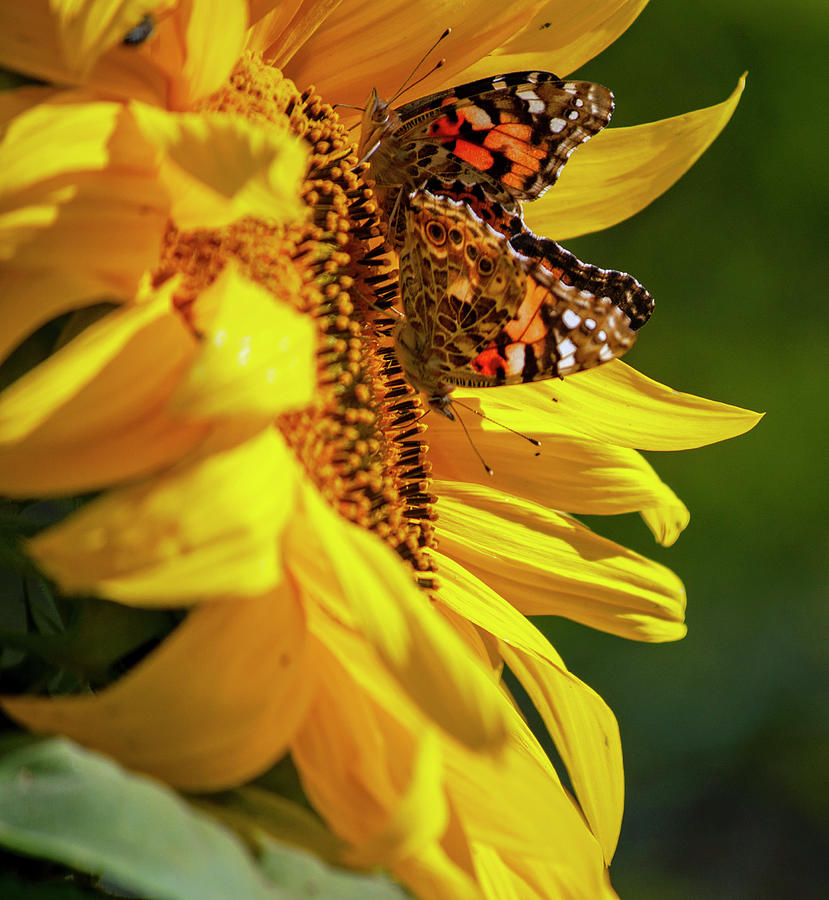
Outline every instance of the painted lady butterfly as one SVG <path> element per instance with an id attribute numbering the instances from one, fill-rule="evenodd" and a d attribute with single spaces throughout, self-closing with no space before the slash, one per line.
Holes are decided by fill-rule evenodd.
<path id="1" fill-rule="evenodd" d="M 584 264 L 554 242 L 524 231 L 510 240 L 488 224 L 466 202 L 434 195 L 425 189 L 411 194 L 405 212 L 407 237 L 400 251 L 400 287 L 405 318 L 394 331 L 397 354 L 408 381 L 427 396 L 432 407 L 451 418 L 450 393 L 454 386 L 482 387 L 532 381 L 572 374 L 622 355 L 634 342 L 637 328 L 646 321 L 653 303 L 647 291 L 629 275 Z"/>
<path id="2" fill-rule="evenodd" d="M 648 319 L 654 302 L 646 290 L 630 275 L 585 264 L 553 241 L 535 236 L 524 227 L 520 202 L 536 199 L 555 182 L 572 151 L 608 124 L 614 104 L 610 91 L 590 82 L 563 81 L 548 73 L 520 72 L 482 80 L 436 93 L 393 110 L 372 91 L 365 109 L 359 152 L 367 160 L 390 224 L 389 235 L 400 256 L 400 288 L 404 317 L 394 332 L 397 355 L 408 381 L 427 396 L 432 407 L 452 418 L 450 395 L 454 386 L 490 386 L 552 378 L 590 368 L 621 355 L 634 343 L 636 330 Z"/>

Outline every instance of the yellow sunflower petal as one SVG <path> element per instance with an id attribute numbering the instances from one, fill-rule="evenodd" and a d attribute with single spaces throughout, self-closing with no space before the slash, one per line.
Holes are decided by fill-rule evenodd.
<path id="1" fill-rule="evenodd" d="M 233 265 L 229 265 L 209 288 L 199 295 L 194 311 L 198 332 L 204 337 L 201 349 L 189 372 L 177 388 L 170 406 L 193 418 L 246 417 L 265 419 L 306 406 L 311 402 L 316 382 L 316 354 L 317 332 L 310 318 L 297 312 L 287 304 L 277 303 L 270 292 L 241 276 Z"/>
<path id="2" fill-rule="evenodd" d="M 163 152 L 160 176 L 170 194 L 172 205 L 171 215 L 180 229 L 216 228 L 247 215 L 278 222 L 304 218 L 306 209 L 299 199 L 299 191 L 307 166 L 307 152 L 301 139 L 285 131 L 269 129 L 220 113 L 191 113 L 171 114 L 143 104 L 133 103 L 130 108 L 145 138 Z"/>
<path id="3" fill-rule="evenodd" d="M 147 302 L 108 314 L 0 394 L 0 492 L 19 497 L 73 493 L 99 489 L 111 483 L 140 476 L 176 461 L 204 439 L 210 423 L 171 414 L 167 407 L 171 393 L 187 367 L 196 356 L 198 344 L 171 305 L 170 295 L 174 286 L 172 281 Z"/>
<path id="4" fill-rule="evenodd" d="M 300 8 L 305 9 L 309 4 L 300 0 L 285 0 L 275 5 L 272 0 L 249 0 L 249 26 L 246 37 L 245 48 L 260 53 L 268 59 L 270 55 L 270 50 L 282 34 L 286 42 L 290 39 L 286 28 Z M 302 34 L 307 36 L 307 31 L 303 29 Z"/>
<path id="5" fill-rule="evenodd" d="M 549 430 L 582 434 L 623 447 L 661 451 L 691 449 L 735 437 L 753 428 L 762 418 L 762 414 L 674 390 L 647 377 L 619 360 L 614 361 L 560 381 L 543 381 L 528 385 L 502 386 L 496 391 L 458 390 L 458 397 L 476 397 L 484 412 L 495 420 L 523 433 L 540 433 L 545 424 Z"/>
<path id="6" fill-rule="evenodd" d="M 717 136 L 733 114 L 743 90 L 745 79 L 743 74 L 731 96 L 720 104 L 656 122 L 625 128 L 609 128 L 597 135 L 574 153 L 554 188 L 536 202 L 526 206 L 525 215 L 529 228 L 561 240 L 606 228 L 635 214 L 664 192 L 690 168 Z"/>
<path id="7" fill-rule="evenodd" d="M 257 22 L 255 27 L 251 29 L 250 40 L 252 47 L 260 50 L 268 61 L 281 68 L 314 33 L 343 0 L 292 0 L 272 10 Z"/>
<path id="8" fill-rule="evenodd" d="M 28 542 L 27 551 L 65 591 L 94 594 L 138 606 L 179 606 L 205 599 L 258 594 L 273 588 L 282 577 L 278 538 L 294 504 L 294 469 L 283 441 L 273 430 L 266 430 L 239 446 L 190 463 L 168 473 L 125 488 L 113 490 Z"/>
<path id="9" fill-rule="evenodd" d="M 612 712 L 595 692 L 568 671 L 563 661 L 547 640 L 530 621 L 489 588 L 452 560 L 442 555 L 438 557 L 441 576 L 440 600 L 500 640 L 501 652 L 505 661 L 522 684 L 541 715 L 567 769 L 583 810 L 602 846 L 608 863 L 612 856 L 618 839 L 623 811 L 624 787 L 621 747 L 617 723 Z"/>
<path id="10" fill-rule="evenodd" d="M 456 483 L 440 497 L 438 529 L 441 549 L 490 586 L 524 614 L 557 614 L 630 639 L 650 641 L 676 640 L 684 636 L 685 591 L 680 581 L 670 570 L 596 534 L 575 521 L 530 502 L 486 487 Z"/>
<path id="11" fill-rule="evenodd" d="M 292 752 L 307 794 L 338 835 L 352 846 L 348 858 L 353 864 L 387 866 L 437 839 L 446 825 L 447 809 L 441 785 L 441 766 L 437 736 L 409 707 L 408 700 L 394 684 L 364 641 L 318 614 L 311 627 L 322 642 L 316 654 L 318 687 L 307 718 L 293 740 Z M 374 694 L 366 694 L 362 686 L 351 679 L 354 669 L 380 689 Z M 378 702 L 378 697 L 388 698 L 386 703 Z"/>
<path id="12" fill-rule="evenodd" d="M 175 89 L 169 101 L 174 109 L 185 109 L 201 97 L 207 97 L 223 85 L 235 66 L 244 46 L 248 23 L 247 4 L 239 0 L 221 1 L 221 27 L 217 28 L 217 9 L 213 0 L 190 0 L 189 4 L 181 4 L 182 8 L 189 11 L 184 36 L 186 47 L 184 64 L 180 77 L 173 82 Z"/>
<path id="13" fill-rule="evenodd" d="M 609 863 L 615 851 L 621 827 L 624 801 L 624 782 L 620 736 L 614 715 L 599 695 L 565 669 L 534 659 L 505 645 L 502 648 L 505 661 L 524 688 L 544 721 L 566 766 L 582 809 L 603 849 L 605 860 Z"/>
<path id="14" fill-rule="evenodd" d="M 636 451 L 578 435 L 544 433 L 538 430 L 525 434 L 541 441 L 540 447 L 535 448 L 503 429 L 476 417 L 464 416 L 475 447 L 495 474 L 486 478 L 487 484 L 544 505 L 576 514 L 606 515 L 639 511 L 662 545 L 671 545 L 687 525 L 690 515 L 684 504 Z M 431 424 L 430 460 L 438 479 L 475 481 L 482 479 L 483 470 L 466 436 L 455 423 L 442 419 Z M 545 427 L 555 423 L 555 410 L 546 417 Z M 435 484 L 436 494 L 441 495 L 441 480 Z"/>
<path id="15" fill-rule="evenodd" d="M 333 615 L 363 631 L 403 687 L 426 714 L 464 743 L 477 748 L 498 746 L 504 739 L 503 707 L 497 687 L 444 620 L 435 611 L 423 593 L 417 589 L 398 557 L 373 535 L 343 520 L 321 499 L 313 488 L 303 488 L 301 495 L 307 518 L 301 526 L 295 517 L 289 530 L 288 556 L 295 578 Z"/>
<path id="16" fill-rule="evenodd" d="M 170 3 L 152 3 L 147 0 L 125 0 L 119 3 L 103 0 L 32 0 L 26 3 L 4 3 L 0 9 L 0 63 L 3 67 L 49 81 L 64 84 L 81 84 L 103 54 L 118 43 L 152 8 L 162 9 Z"/>
<path id="17" fill-rule="evenodd" d="M 565 897 L 569 900 L 620 900 L 611 887 L 607 869 L 599 880 L 587 885 L 582 882 L 577 871 L 561 866 L 557 860 L 529 858 L 514 854 L 510 856 L 496 854 L 488 847 L 476 847 L 476 867 L 480 872 L 480 880 L 493 888 L 487 895 L 488 900 L 500 900 L 504 897 L 520 900 L 548 900 L 552 897 Z M 508 884 L 513 893 L 498 893 Z"/>
<path id="18" fill-rule="evenodd" d="M 604 863 L 600 847 L 590 832 L 575 805 L 554 776 L 549 762 L 518 713 L 512 710 L 511 742 L 498 759 L 472 753 L 456 744 L 444 742 L 446 769 L 445 784 L 453 806 L 473 847 L 479 844 L 491 847 L 505 858 L 513 857 L 549 861 L 552 847 L 556 860 L 543 896 L 592 898 L 603 896 Z M 568 891 L 577 885 L 575 893 Z"/>
<path id="19" fill-rule="evenodd" d="M 647 0 L 592 0 L 576 4 L 569 0 L 548 0 L 527 22 L 524 26 L 505 43 L 458 75 L 458 82 L 509 72 L 542 68 L 564 77 L 590 60 L 615 41 L 629 26 L 647 4 Z"/>
<path id="20" fill-rule="evenodd" d="M 60 89 L 50 85 L 33 85 L 29 84 L 13 89 L 0 90 L 0 124 L 4 133 L 7 124 L 17 117 L 41 104 L 47 103 L 61 93 Z M 3 191 L 9 190 L 4 178 Z"/>
<path id="21" fill-rule="evenodd" d="M 325 3 L 327 16 L 304 41 L 297 37 L 293 42 L 300 48 L 289 58 L 278 55 L 274 59 L 297 84 L 313 84 L 329 101 L 362 105 L 372 87 L 377 87 L 381 96 L 389 97 L 400 87 L 409 73 L 447 27 L 452 27 L 452 33 L 440 46 L 440 55 L 447 63 L 418 86 L 418 95 L 425 95 L 462 71 L 484 54 L 502 44 L 515 32 L 516 24 L 531 15 L 539 5 L 537 0 L 523 0 L 509 4 L 494 4 L 489 0 L 470 0 L 461 5 L 432 0 L 421 0 L 417 3 L 366 3 L 361 0 L 344 0 L 340 4 Z"/>
<path id="22" fill-rule="evenodd" d="M 245 40 L 247 8 L 243 0 L 223 0 L 221 12 L 221 28 L 216 28 L 216 7 L 212 0 L 192 0 L 188 2 L 133 0 L 113 3 L 108 0 L 54 0 L 34 0 L 25 4 L 3 4 L 0 14 L 0 63 L 7 68 L 62 85 L 83 85 L 112 97 L 130 98 L 176 109 L 191 108 L 194 102 L 216 90 L 226 79 L 238 59 Z M 127 33 L 142 21 L 145 13 L 152 14 L 155 30 L 140 46 L 125 46 L 122 42 Z"/>
<path id="23" fill-rule="evenodd" d="M 4 324 L 0 345 L 0 359 L 26 335 L 48 319 L 91 300 L 133 297 L 142 273 L 155 264 L 169 209 L 164 193 L 158 184 L 152 149 L 141 138 L 127 114 L 116 103 L 63 103 L 60 96 L 27 111 L 10 122 L 0 145 L 0 255 L 3 261 L 0 289 L 4 298 Z"/>
<path id="24" fill-rule="evenodd" d="M 83 75 L 89 72 L 100 55 L 123 39 L 124 35 L 159 5 L 151 0 L 79 0 L 50 0 L 49 5 L 58 34 L 62 57 L 72 75 Z"/>
<path id="25" fill-rule="evenodd" d="M 286 590 L 278 594 L 216 602 L 199 607 L 143 662 L 112 686 L 92 696 L 60 697 L 5 697 L 1 702 L 6 713 L 34 732 L 64 734 L 89 747 L 111 755 L 126 766 L 147 773 L 180 788 L 193 791 L 226 789 L 256 776 L 275 762 L 283 753 L 307 707 L 313 687 L 315 667 L 307 663 L 308 646 L 304 616 L 298 603 Z"/>
<path id="26" fill-rule="evenodd" d="M 474 847 L 474 855 L 476 872 L 481 883 L 487 900 L 536 900 L 545 900 L 545 895 L 535 890 L 522 879 L 517 878 L 515 872 L 507 866 L 500 854 L 490 846 L 479 844 Z"/>
<path id="27" fill-rule="evenodd" d="M 434 844 L 420 849 L 416 855 L 394 865 L 392 869 L 394 875 L 400 881 L 417 897 L 427 897 L 431 900 L 481 900 L 482 896 L 481 892 L 469 875 L 451 859 L 441 846 Z"/>

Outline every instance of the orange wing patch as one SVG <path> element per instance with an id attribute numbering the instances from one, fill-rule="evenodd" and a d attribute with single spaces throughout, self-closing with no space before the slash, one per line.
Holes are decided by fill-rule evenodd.
<path id="1" fill-rule="evenodd" d="M 486 148 L 461 139 L 457 139 L 454 145 L 453 150 L 454 154 L 463 160 L 481 171 L 486 171 L 492 167 L 494 163 L 494 156 Z"/>

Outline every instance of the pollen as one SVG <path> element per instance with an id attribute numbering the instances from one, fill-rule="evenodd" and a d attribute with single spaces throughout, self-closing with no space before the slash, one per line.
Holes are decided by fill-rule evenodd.
<path id="1" fill-rule="evenodd" d="M 398 298 L 396 262 L 386 249 L 385 232 L 365 165 L 359 165 L 354 143 L 332 107 L 321 100 L 312 87 L 300 93 L 293 83 L 252 53 L 242 59 L 225 87 L 210 98 L 203 107 L 293 131 L 310 144 L 309 164 L 301 194 L 309 213 L 305 221 L 281 225 L 249 217 L 217 230 L 181 231 L 169 226 L 155 280 L 158 284 L 177 274 L 181 284 L 174 302 L 187 321 L 194 298 L 233 260 L 245 275 L 268 289 L 276 302 L 290 303 L 313 319 L 318 329 L 318 389 L 311 407 L 281 417 L 275 422 L 308 475 L 327 501 L 349 520 L 377 534 L 411 565 L 418 583 L 428 590 L 435 586 L 428 549 L 434 546 L 434 502 L 424 440 L 423 407 L 418 394 L 407 384 L 391 346 L 392 319 L 385 312 Z"/>

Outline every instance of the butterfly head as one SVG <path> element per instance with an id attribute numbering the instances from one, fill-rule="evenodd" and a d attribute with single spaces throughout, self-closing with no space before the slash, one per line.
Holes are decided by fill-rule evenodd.
<path id="1" fill-rule="evenodd" d="M 358 146 L 358 157 L 361 162 L 369 160 L 380 145 L 384 137 L 394 126 L 396 114 L 390 107 L 389 103 L 379 97 L 376 88 L 372 88 L 366 102 L 363 113 L 360 138 Z"/>

